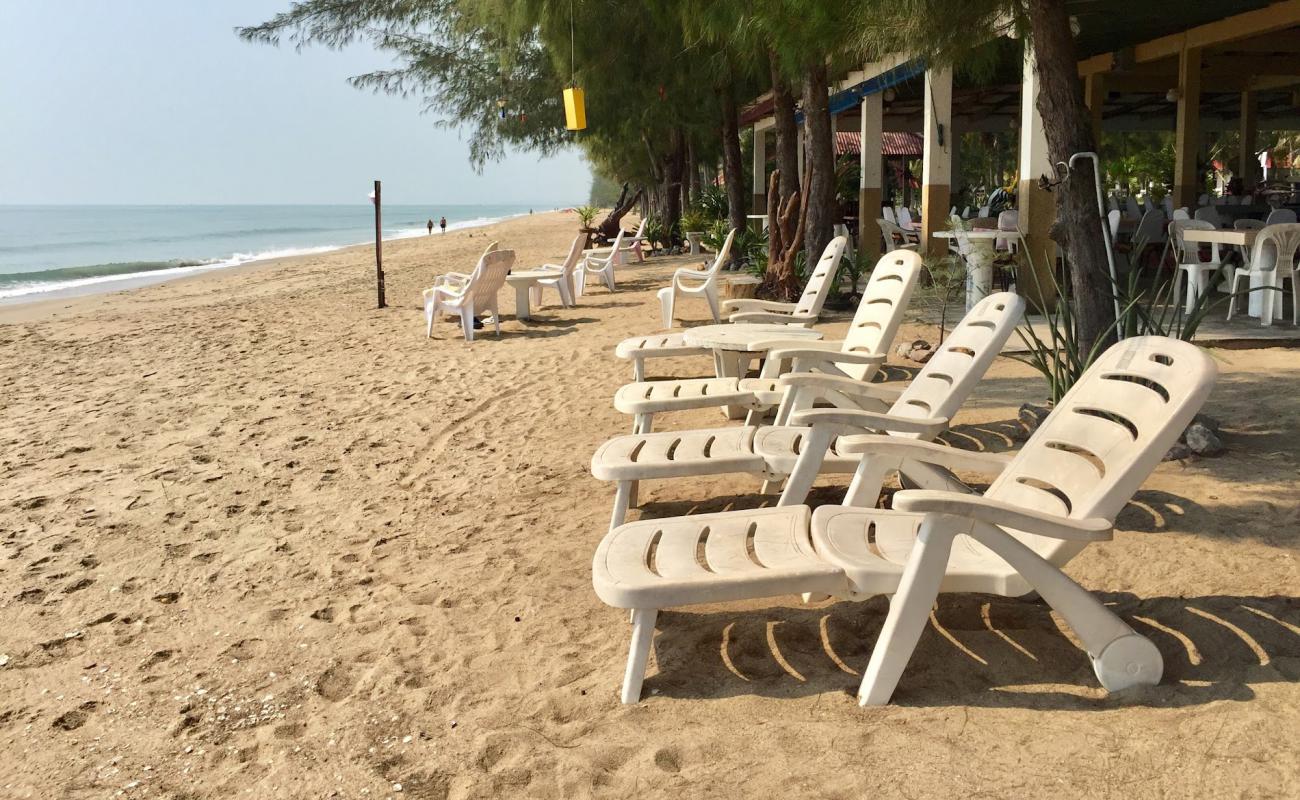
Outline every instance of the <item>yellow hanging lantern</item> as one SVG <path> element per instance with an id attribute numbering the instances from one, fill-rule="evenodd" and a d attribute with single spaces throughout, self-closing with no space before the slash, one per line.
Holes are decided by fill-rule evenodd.
<path id="1" fill-rule="evenodd" d="M 586 128 L 585 104 L 585 97 L 583 89 L 576 86 L 564 89 L 563 95 L 566 121 L 566 129 L 571 130 L 582 130 Z"/>

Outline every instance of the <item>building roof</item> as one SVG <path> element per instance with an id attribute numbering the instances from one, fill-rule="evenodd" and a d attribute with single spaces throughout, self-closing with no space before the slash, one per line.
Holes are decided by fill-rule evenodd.
<path id="1" fill-rule="evenodd" d="M 887 157 L 921 157 L 923 153 L 923 138 L 919 133 L 901 132 L 883 132 L 881 154 Z M 857 155 L 861 149 L 861 138 L 858 132 L 835 132 L 835 151 L 837 155 Z"/>

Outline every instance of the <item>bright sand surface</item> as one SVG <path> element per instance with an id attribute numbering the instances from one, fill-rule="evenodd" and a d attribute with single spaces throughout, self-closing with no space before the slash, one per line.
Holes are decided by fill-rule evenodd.
<path id="1" fill-rule="evenodd" d="M 655 292 L 686 259 L 660 259 L 622 269 L 616 295 L 594 285 L 573 311 L 547 305 L 530 325 L 513 320 L 513 292 L 502 291 L 503 333 L 466 345 L 451 321 L 426 340 L 418 292 L 438 272 L 469 269 L 490 236 L 517 250 L 521 266 L 560 260 L 576 227 L 573 215 L 541 214 L 481 229 L 386 245 L 390 309 L 375 310 L 371 251 L 363 248 L 225 271 L 136 291 L 0 310 L 0 610 L 0 796 L 7 798 L 461 797 L 1256 797 L 1300 795 L 1300 573 L 1297 569 L 1300 363 L 1294 350 L 1218 351 L 1223 375 L 1206 411 L 1224 421 L 1225 456 L 1163 464 L 1119 519 L 1115 541 L 1089 547 L 1067 570 L 1161 648 L 1167 668 L 1162 686 L 1106 697 L 1086 658 L 1044 604 L 985 596 L 943 596 L 890 706 L 863 711 L 851 696 L 882 622 L 886 601 L 801 603 L 794 597 L 662 612 L 642 703 L 623 707 L 617 697 L 630 632 L 626 613 L 602 605 L 591 590 L 591 556 L 606 527 L 614 488 L 589 476 L 589 456 L 604 439 L 631 429 L 610 399 L 632 370 L 612 355 L 620 338 L 657 329 Z M 1008 450 L 1019 403 L 1042 400 L 1045 385 L 1024 366 L 1000 358 L 946 438 L 958 446 Z M 761 505 L 755 477 L 646 483 L 637 518 Z M 704 376 L 712 364 L 701 357 L 651 365 L 651 375 Z M 663 428 L 719 424 L 715 410 L 660 417 Z M 910 323 L 899 336 L 933 339 L 933 328 Z M 829 479 L 816 501 L 837 499 Z M 698 323 L 704 304 L 686 304 Z"/>

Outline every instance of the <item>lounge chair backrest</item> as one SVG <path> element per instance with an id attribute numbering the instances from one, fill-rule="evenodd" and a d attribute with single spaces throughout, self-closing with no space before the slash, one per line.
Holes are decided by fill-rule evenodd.
<path id="1" fill-rule="evenodd" d="M 845 237 L 834 237 L 827 245 L 817 263 L 813 266 L 802 294 L 796 304 L 795 314 L 819 316 L 827 296 L 834 281 L 847 241 Z"/>
<path id="2" fill-rule="evenodd" d="M 1287 276 L 1297 268 L 1297 251 L 1300 247 L 1300 223 L 1289 224 L 1269 225 L 1262 229 L 1256 238 L 1251 252 L 1250 267 L 1253 271 L 1265 272 L 1277 269 Z"/>
<path id="3" fill-rule="evenodd" d="M 637 230 L 633 238 L 638 239 L 642 238 L 644 234 L 647 223 L 647 218 L 642 218 L 638 226 Z"/>
<path id="4" fill-rule="evenodd" d="M 737 232 L 736 228 L 731 228 L 722 246 L 717 253 L 715 258 L 709 269 L 709 273 L 711 278 L 717 275 L 720 271 L 728 262 L 730 250 Z"/>
<path id="5" fill-rule="evenodd" d="M 956 326 L 891 407 L 890 414 L 917 419 L 952 418 L 984 375 L 994 358 L 998 355 L 1024 314 L 1025 300 L 1013 292 L 1000 292 L 979 301 Z M 902 434 L 910 438 L 918 438 L 920 434 Z"/>
<path id="6" fill-rule="evenodd" d="M 1265 225 L 1285 224 L 1297 222 L 1297 215 L 1295 211 L 1291 209 L 1278 208 L 1272 211 L 1265 220 Z"/>
<path id="7" fill-rule="evenodd" d="M 1203 220 L 1172 220 L 1169 225 L 1169 233 L 1175 257 L 1179 264 L 1200 263 L 1199 252 L 1199 246 L 1195 246 L 1188 250 L 1183 234 L 1187 230 L 1217 230 L 1213 224 Z"/>
<path id="8" fill-rule="evenodd" d="M 917 252 L 908 250 L 896 250 L 881 256 L 872 272 L 841 348 L 843 352 L 871 354 L 876 353 L 885 354 L 903 320 L 903 316 L 922 269 L 922 258 Z M 875 367 L 868 365 L 846 365 L 841 368 L 847 376 L 862 381 L 869 371 L 874 373 Z"/>
<path id="9" fill-rule="evenodd" d="M 883 235 L 887 248 L 892 249 L 897 248 L 909 242 L 908 232 L 893 222 L 882 218 L 876 221 Z"/>
<path id="10" fill-rule="evenodd" d="M 515 253 L 511 250 L 493 250 L 484 254 L 480 264 L 471 276 L 467 289 L 473 295 L 475 308 L 488 308 L 487 302 L 496 295 L 504 285 L 508 274 L 515 261 Z"/>
<path id="11" fill-rule="evenodd" d="M 1212 388 L 1217 370 L 1211 357 L 1197 345 L 1165 337 L 1145 336 L 1126 339 L 1105 351 L 1074 385 L 986 492 L 986 497 L 1029 509 L 1078 518 L 1096 517 L 1113 521 L 1186 428 Z M 1010 532 L 1054 565 L 1061 566 L 1084 548 L 1084 543 Z"/>

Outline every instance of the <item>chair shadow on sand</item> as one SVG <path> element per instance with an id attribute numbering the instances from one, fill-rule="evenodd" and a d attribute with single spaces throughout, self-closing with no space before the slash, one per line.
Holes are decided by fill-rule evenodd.
<path id="1" fill-rule="evenodd" d="M 1252 683 L 1300 681 L 1300 598 L 1283 596 L 1138 597 L 1132 594 L 1097 592 L 1098 597 L 1160 649 L 1165 666 L 1162 684 L 1109 695 L 1100 688 L 1087 656 L 1043 601 L 974 594 L 943 594 L 892 700 L 895 705 L 988 706 L 1087 710 L 1139 705 L 1171 707 L 1253 698 Z M 645 691 L 671 697 L 706 699 L 751 694 L 784 698 L 856 691 L 888 610 L 887 599 L 876 596 L 864 602 L 832 601 L 805 606 L 795 598 L 775 598 L 759 610 L 661 611 L 654 648 L 657 671 L 646 679 Z M 1164 491 L 1141 490 L 1118 516 L 1117 528 L 1123 531 L 1160 534 L 1177 518 L 1180 530 L 1217 535 L 1215 515 L 1196 502 Z M 643 519 L 773 506 L 778 497 L 760 494 L 756 476 L 754 492 L 694 501 L 646 502 L 640 511 Z M 999 452 L 1015 449 L 1025 430 L 1016 419 L 955 427 L 940 437 L 958 448 Z M 809 496 L 810 506 L 840 502 L 848 475 L 835 486 L 817 486 Z"/>

